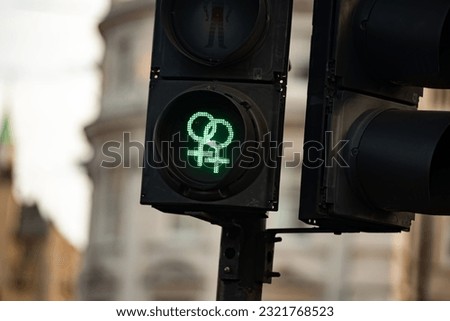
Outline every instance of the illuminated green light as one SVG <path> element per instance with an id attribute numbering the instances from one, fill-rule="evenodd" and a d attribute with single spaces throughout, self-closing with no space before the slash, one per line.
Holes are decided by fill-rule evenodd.
<path id="1" fill-rule="evenodd" d="M 198 147 L 193 150 L 188 150 L 188 156 L 196 157 L 197 166 L 200 167 L 206 164 L 213 164 L 213 173 L 218 174 L 220 166 L 230 164 L 231 160 L 227 158 L 220 157 L 220 151 L 230 145 L 234 137 L 234 131 L 232 125 L 227 121 L 223 119 L 216 119 L 210 114 L 206 112 L 197 112 L 189 118 L 187 126 L 188 135 L 195 141 L 198 143 Z M 197 135 L 192 126 L 199 125 L 194 123 L 201 118 L 207 118 L 203 130 L 203 136 Z M 219 138 L 214 139 L 216 135 L 219 126 L 223 126 L 227 130 L 228 135 L 226 140 L 222 142 L 218 141 Z M 198 133 L 203 128 L 196 128 Z"/>

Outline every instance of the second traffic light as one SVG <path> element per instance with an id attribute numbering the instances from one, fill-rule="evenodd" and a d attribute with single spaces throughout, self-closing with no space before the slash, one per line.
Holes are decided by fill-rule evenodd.
<path id="1" fill-rule="evenodd" d="M 230 0 L 159 0 L 156 5 L 156 11 L 147 124 L 145 167 L 143 173 L 141 202 L 152 206 L 162 211 L 174 213 L 220 213 L 232 210 L 243 212 L 263 212 L 277 209 L 280 162 L 279 144 L 282 140 L 288 61 L 292 0 L 254 0 L 250 1 Z"/>
<path id="2" fill-rule="evenodd" d="M 434 214 L 450 214 L 450 112 L 416 111 L 423 87 L 450 88 L 450 3 L 446 0 L 316 0 L 315 5 L 305 135 L 304 162 L 302 175 L 300 219 L 308 223 L 336 230 L 383 232 L 408 230 L 415 213 Z"/>

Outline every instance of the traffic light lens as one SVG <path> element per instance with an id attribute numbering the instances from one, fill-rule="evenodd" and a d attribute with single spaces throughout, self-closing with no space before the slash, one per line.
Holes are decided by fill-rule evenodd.
<path id="1" fill-rule="evenodd" d="M 155 128 L 155 142 L 161 157 L 175 179 L 184 183 L 202 190 L 216 189 L 218 184 L 223 182 L 238 166 L 237 162 L 240 156 L 239 146 L 247 140 L 246 115 L 242 111 L 240 105 L 231 97 L 215 91 L 201 90 L 193 90 L 180 95 L 170 102 L 159 119 Z"/>
<path id="2" fill-rule="evenodd" d="M 167 104 L 157 121 L 154 130 L 155 159 L 162 168 L 160 172 L 163 178 L 174 190 L 188 198 L 202 200 L 217 200 L 227 198 L 243 190 L 251 184 L 262 169 L 264 155 L 263 150 L 263 138 L 267 131 L 266 124 L 260 113 L 258 108 L 246 95 L 225 86 L 217 86 L 217 88 L 198 86 L 182 93 Z"/>
<path id="3" fill-rule="evenodd" d="M 184 53 L 192 59 L 206 64 L 213 65 L 242 58 L 251 51 L 259 40 L 263 37 L 267 18 L 266 0 L 249 0 L 245 1 L 239 0 L 174 0 L 168 2 L 163 13 L 165 18 L 169 18 L 166 24 L 166 28 L 173 43 Z"/>
<path id="4" fill-rule="evenodd" d="M 231 159 L 227 157 L 220 157 L 220 152 L 231 144 L 234 136 L 234 131 L 232 125 L 227 121 L 223 119 L 216 119 L 210 114 L 206 112 L 197 112 L 189 118 L 187 129 L 189 137 L 199 144 L 196 148 L 188 149 L 187 153 L 188 157 L 194 157 L 198 166 L 200 167 L 206 164 L 212 165 L 212 170 L 214 174 L 219 174 L 219 171 L 223 165 L 228 165 L 231 163 Z M 200 128 L 199 136 L 194 129 L 195 127 Z M 201 128 L 203 128 L 203 133 L 201 133 Z M 201 118 L 201 122 L 197 121 Z"/>

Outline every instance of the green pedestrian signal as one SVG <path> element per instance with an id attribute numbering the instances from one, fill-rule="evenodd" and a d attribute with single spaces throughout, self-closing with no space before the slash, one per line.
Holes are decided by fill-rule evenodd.
<path id="1" fill-rule="evenodd" d="M 196 163 L 198 167 L 208 164 L 213 164 L 213 173 L 218 174 L 221 165 L 227 165 L 231 163 L 230 158 L 220 157 L 221 151 L 230 145 L 234 136 L 233 126 L 227 121 L 223 119 L 216 119 L 210 114 L 206 112 L 197 112 L 189 119 L 187 127 L 188 134 L 194 141 L 198 142 L 198 147 L 193 150 L 188 150 L 188 156 L 192 156 L 196 158 Z M 202 137 L 196 134 L 196 126 L 204 128 Z M 222 142 L 218 134 L 219 132 L 225 128 L 225 140 Z M 198 119 L 206 119 L 208 122 L 202 122 L 201 126 L 198 126 Z"/>

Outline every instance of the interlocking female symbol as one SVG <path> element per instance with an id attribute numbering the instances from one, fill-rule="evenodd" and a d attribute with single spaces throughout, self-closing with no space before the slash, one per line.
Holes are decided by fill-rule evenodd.
<path id="1" fill-rule="evenodd" d="M 196 157 L 197 165 L 199 167 L 203 166 L 203 164 L 213 164 L 213 172 L 218 175 L 219 171 L 219 166 L 226 164 L 230 164 L 230 159 L 220 157 L 220 151 L 230 145 L 234 136 L 234 132 L 230 123 L 223 119 L 216 119 L 210 114 L 206 112 L 198 112 L 193 115 L 190 118 L 187 125 L 187 130 L 189 135 L 194 141 L 198 142 L 198 148 L 193 150 L 188 150 L 188 156 Z M 203 137 L 196 134 L 193 128 L 195 121 L 200 118 L 207 118 L 208 122 L 203 130 Z M 228 132 L 228 137 L 223 143 L 213 139 L 216 134 L 219 125 L 224 126 Z M 213 150 L 205 150 L 205 146 L 206 146 Z"/>

